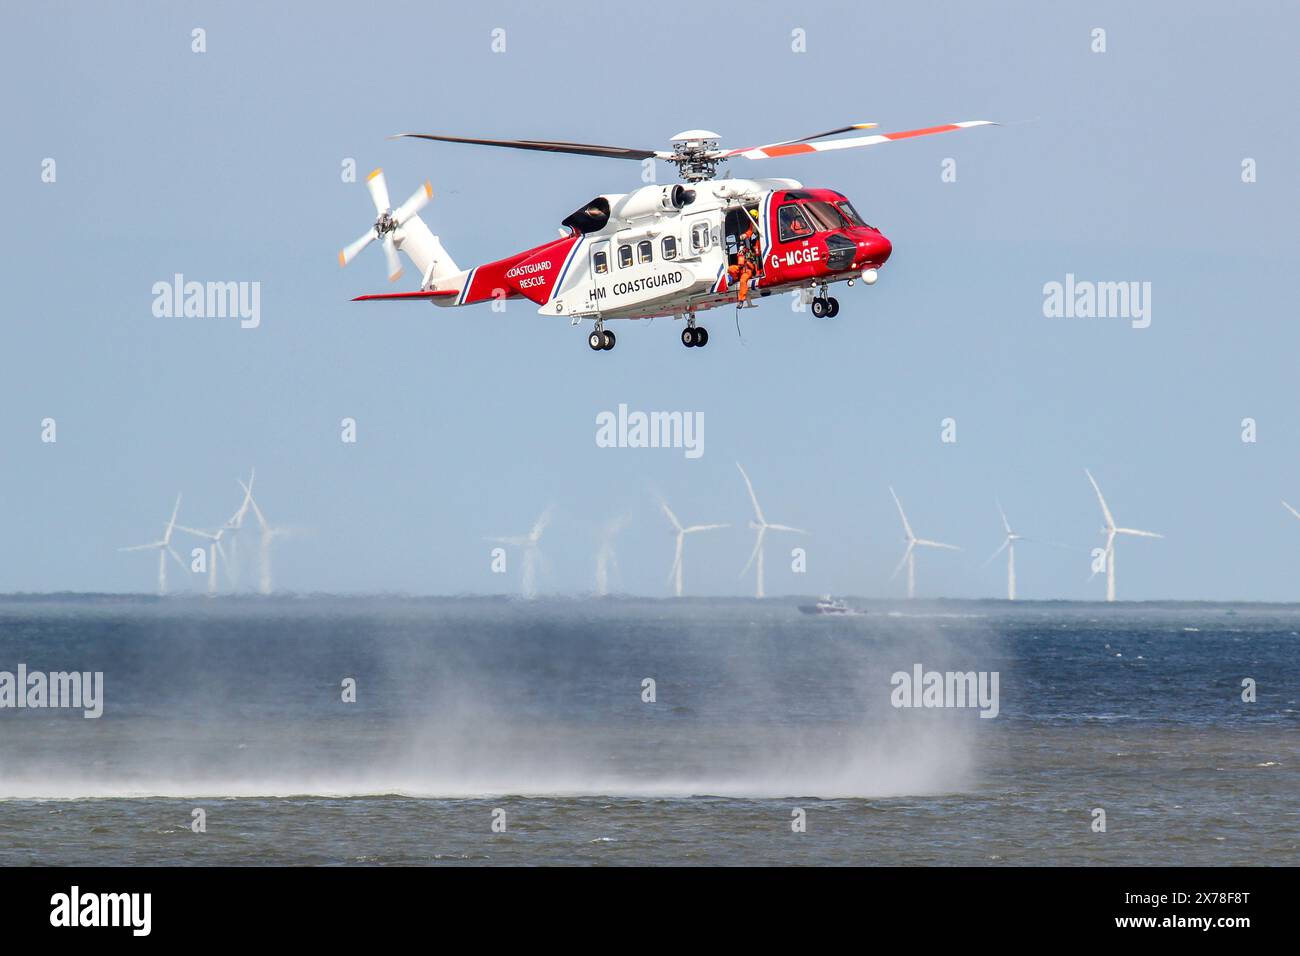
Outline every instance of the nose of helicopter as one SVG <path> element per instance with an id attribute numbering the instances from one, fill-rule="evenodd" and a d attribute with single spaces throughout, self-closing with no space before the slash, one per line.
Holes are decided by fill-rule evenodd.
<path id="1" fill-rule="evenodd" d="M 859 240 L 859 251 L 858 260 L 860 264 L 865 265 L 869 264 L 878 267 L 884 264 L 889 258 L 892 253 L 892 242 L 880 232 L 873 232 Z"/>

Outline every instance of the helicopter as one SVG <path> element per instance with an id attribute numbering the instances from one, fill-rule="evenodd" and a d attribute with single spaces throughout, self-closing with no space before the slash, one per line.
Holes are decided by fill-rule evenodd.
<path id="1" fill-rule="evenodd" d="M 391 137 L 640 161 L 659 160 L 675 166 L 683 183 L 649 185 L 627 193 L 598 195 L 562 220 L 558 238 L 501 259 L 462 271 L 418 214 L 434 196 L 428 181 L 400 206 L 392 207 L 382 168 L 374 170 L 365 181 L 378 216 L 369 230 L 339 253 L 340 266 L 347 266 L 369 243 L 380 241 L 392 283 L 404 274 L 399 253 L 404 253 L 420 273 L 420 288 L 416 291 L 359 295 L 353 301 L 427 301 L 447 308 L 519 298 L 535 302 L 539 315 L 568 318 L 571 325 L 593 322 L 587 343 L 594 352 L 614 349 L 616 338 L 606 321 L 670 316 L 685 322 L 680 338 L 685 347 L 705 347 L 710 336 L 697 317 L 704 311 L 733 303 L 744 309 L 775 293 L 796 292 L 817 318 L 835 318 L 841 306 L 829 293 L 833 282 L 875 284 L 892 251 L 892 243 L 857 211 L 846 196 L 830 188 L 807 188 L 791 178 L 717 179 L 718 166 L 733 159 L 762 160 L 868 146 L 997 123 L 975 120 L 895 132 L 833 138 L 878 127 L 875 123 L 856 123 L 797 139 L 727 150 L 716 132 L 690 129 L 671 137 L 669 151 L 544 140 L 503 140 L 405 132 Z"/>

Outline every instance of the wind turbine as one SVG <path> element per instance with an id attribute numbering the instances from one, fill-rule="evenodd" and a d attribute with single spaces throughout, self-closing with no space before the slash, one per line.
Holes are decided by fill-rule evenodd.
<path id="1" fill-rule="evenodd" d="M 551 510 L 549 506 L 539 517 L 530 532 L 526 535 L 488 538 L 487 540 L 512 546 L 520 550 L 523 558 L 522 592 L 525 597 L 530 599 L 536 597 L 536 567 L 539 557 L 539 549 L 538 544 L 543 533 L 551 519 Z"/>
<path id="2" fill-rule="evenodd" d="M 905 514 L 902 505 L 891 485 L 890 491 L 899 512 L 905 533 L 906 549 L 899 563 L 890 577 L 895 577 L 905 565 L 907 569 L 907 599 L 913 599 L 915 595 L 915 548 L 920 547 L 926 547 L 951 550 L 962 550 L 958 547 L 950 544 L 919 538 L 914 534 Z"/>
<path id="3" fill-rule="evenodd" d="M 756 598 L 764 598 L 764 552 L 763 547 L 768 530 L 804 534 L 808 534 L 804 530 L 788 526 L 767 522 L 759 505 L 749 477 L 741 465 L 737 461 L 737 466 L 743 476 L 755 513 L 755 520 L 749 521 L 749 528 L 756 530 L 755 546 L 747 563 L 741 572 L 742 576 L 757 559 L 756 578 Z"/>
<path id="4" fill-rule="evenodd" d="M 227 562 L 228 574 L 234 587 L 240 575 L 238 548 L 239 534 L 251 504 L 251 490 L 255 477 L 255 468 L 250 468 L 250 476 L 247 485 L 236 479 L 244 491 L 244 497 L 239 508 L 230 516 L 222 526 L 222 530 L 231 532 L 230 545 L 230 556 Z"/>
<path id="5" fill-rule="evenodd" d="M 228 580 L 233 588 L 235 580 L 231 575 L 230 565 L 221 542 L 228 529 L 224 526 L 212 532 L 177 524 L 177 528 L 188 533 L 208 540 L 212 542 L 209 548 L 208 595 L 215 595 L 216 591 L 217 567 L 219 554 Z"/>
<path id="6" fill-rule="evenodd" d="M 245 492 L 247 503 L 251 507 L 258 522 L 260 535 L 259 540 L 260 589 L 261 594 L 270 594 L 272 589 L 272 579 L 270 561 L 270 546 L 274 538 L 288 533 L 287 529 L 271 527 L 252 495 L 251 487 L 240 480 L 239 483 Z"/>
<path id="7" fill-rule="evenodd" d="M 986 565 L 1005 549 L 1008 553 L 1008 600 L 1013 602 L 1016 598 L 1015 555 L 1015 541 L 1024 540 L 1023 536 L 1017 534 L 1013 531 L 999 501 L 998 506 L 1006 536 L 1001 545 L 990 557 L 985 563 Z"/>
<path id="8" fill-rule="evenodd" d="M 145 550 L 157 550 L 159 559 L 158 578 L 158 591 L 160 595 L 166 594 L 166 558 L 169 554 L 184 571 L 187 567 L 170 544 L 172 535 L 176 525 L 176 519 L 181 499 L 179 492 L 172 513 L 166 526 L 164 534 L 160 540 L 145 544 L 117 549 L 122 552 Z"/>
<path id="9" fill-rule="evenodd" d="M 1300 519 L 1300 511 L 1299 511 L 1284 500 L 1283 499 L 1282 503 L 1285 508 L 1294 516 L 1298 519 Z"/>
<path id="10" fill-rule="evenodd" d="M 601 544 L 596 556 L 596 594 L 603 597 L 609 593 L 610 572 L 618 570 L 618 561 L 613 545 L 614 538 L 626 528 L 629 519 L 627 515 L 621 515 L 606 522 L 602 531 Z"/>
<path id="11" fill-rule="evenodd" d="M 1115 602 L 1115 540 L 1118 535 L 1125 535 L 1154 538 L 1163 538 L 1162 534 L 1117 526 L 1100 490 L 1098 485 L 1088 469 L 1084 470 L 1095 491 L 1103 513 L 1106 525 L 1101 532 L 1106 535 L 1105 555 L 1107 563 L 1107 602 Z"/>
<path id="12" fill-rule="evenodd" d="M 680 598 L 683 593 L 683 559 L 684 539 L 687 534 L 729 527 L 725 524 L 708 524 L 683 527 L 666 502 L 661 500 L 660 505 L 662 510 L 672 525 L 676 533 L 674 562 L 669 574 L 669 580 L 675 582 L 675 595 Z"/>

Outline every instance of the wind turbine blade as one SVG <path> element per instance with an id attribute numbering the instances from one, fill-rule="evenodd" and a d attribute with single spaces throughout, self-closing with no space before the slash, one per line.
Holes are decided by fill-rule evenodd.
<path id="1" fill-rule="evenodd" d="M 116 550 L 120 552 L 128 552 L 144 550 L 149 550 L 161 548 L 165 543 L 160 541 L 136 546 L 120 547 Z"/>
<path id="2" fill-rule="evenodd" d="M 1009 537 L 1004 540 L 999 548 L 983 563 L 986 567 L 989 563 L 1006 549 L 1010 543 L 1011 539 Z"/>
<path id="3" fill-rule="evenodd" d="M 675 530 L 679 532 L 683 530 L 682 526 L 679 521 L 666 502 L 662 501 L 660 503 L 663 511 L 670 521 Z"/>
<path id="4" fill-rule="evenodd" d="M 1116 534 L 1125 534 L 1133 536 L 1137 536 L 1155 538 L 1164 538 L 1162 534 L 1141 530 L 1125 528 L 1115 528 Z"/>
<path id="5" fill-rule="evenodd" d="M 910 540 L 899 562 L 890 577 L 891 580 L 896 577 L 905 566 L 914 549 L 915 542 Z"/>
<path id="6" fill-rule="evenodd" d="M 738 461 L 737 466 L 744 479 L 750 497 L 754 508 L 756 517 L 759 524 L 767 524 L 762 513 L 749 477 Z"/>
<path id="7" fill-rule="evenodd" d="M 529 540 L 534 543 L 538 541 L 549 524 L 551 520 L 551 508 L 548 506 L 539 517 L 535 523 L 528 536 Z"/>
<path id="8" fill-rule="evenodd" d="M 220 535 L 178 524 L 176 524 L 176 529 L 193 535 L 211 540 L 217 540 Z"/>
<path id="9" fill-rule="evenodd" d="M 187 571 L 189 570 L 183 561 L 176 552 L 169 544 L 165 548 L 166 553 L 170 554 L 182 570 Z"/>
<path id="10" fill-rule="evenodd" d="M 808 534 L 807 531 L 793 527 L 777 524 L 769 524 L 765 526 L 770 530 L 790 532 L 802 534 Z"/>
<path id="11" fill-rule="evenodd" d="M 907 519 L 900 501 L 891 485 L 889 489 L 895 502 L 900 515 L 905 532 L 906 538 L 910 541 L 915 541 L 915 536 Z"/>
<path id="12" fill-rule="evenodd" d="M 1298 519 L 1300 519 L 1300 511 L 1298 511 L 1292 506 L 1283 499 L 1282 503 L 1285 508 L 1294 516 Z"/>
<path id="13" fill-rule="evenodd" d="M 729 524 L 708 524 L 706 525 L 695 525 L 683 529 L 679 529 L 681 533 L 686 534 L 703 531 L 727 528 Z"/>
<path id="14" fill-rule="evenodd" d="M 999 501 L 997 505 L 1006 534 L 1010 536 L 1013 532 L 1006 515 Z"/>
<path id="15" fill-rule="evenodd" d="M 961 551 L 960 547 L 949 544 L 933 541 L 926 539 L 916 539 L 915 544 L 919 546 L 924 546 L 934 548 Z"/>
<path id="16" fill-rule="evenodd" d="M 755 545 L 746 564 L 740 573 L 740 577 L 744 575 L 754 563 L 762 547 L 764 536 L 764 530 L 761 526 L 756 533 Z"/>
<path id="17" fill-rule="evenodd" d="M 1107 528 L 1111 529 L 1115 527 L 1115 522 L 1097 483 L 1089 470 L 1085 469 L 1086 474 L 1095 491 L 1105 518 Z"/>

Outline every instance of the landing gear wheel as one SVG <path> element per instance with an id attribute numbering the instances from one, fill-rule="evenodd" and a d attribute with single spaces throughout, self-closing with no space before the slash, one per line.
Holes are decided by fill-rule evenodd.
<path id="1" fill-rule="evenodd" d="M 828 318 L 835 318 L 838 314 L 840 307 L 837 299 L 833 297 L 827 299 L 828 309 L 826 316 Z"/>
<path id="2" fill-rule="evenodd" d="M 605 341 L 603 332 L 599 330 L 593 330 L 590 334 L 588 338 L 589 347 L 593 350 L 603 350 L 605 347 L 604 343 Z"/>
<path id="3" fill-rule="evenodd" d="M 684 346 L 693 348 L 696 344 L 696 330 L 688 326 L 682 330 L 681 336 L 681 340 Z"/>
<path id="4" fill-rule="evenodd" d="M 611 331 L 606 330 L 602 332 L 603 340 L 602 348 L 605 350 L 609 350 L 613 349 L 616 343 L 616 335 Z"/>
<path id="5" fill-rule="evenodd" d="M 695 330 L 695 345 L 698 347 L 705 347 L 708 343 L 709 337 L 707 329 L 698 326 Z"/>
<path id="6" fill-rule="evenodd" d="M 813 298 L 811 309 L 814 317 L 819 318 L 826 318 L 829 310 L 828 300 L 820 297 Z"/>

